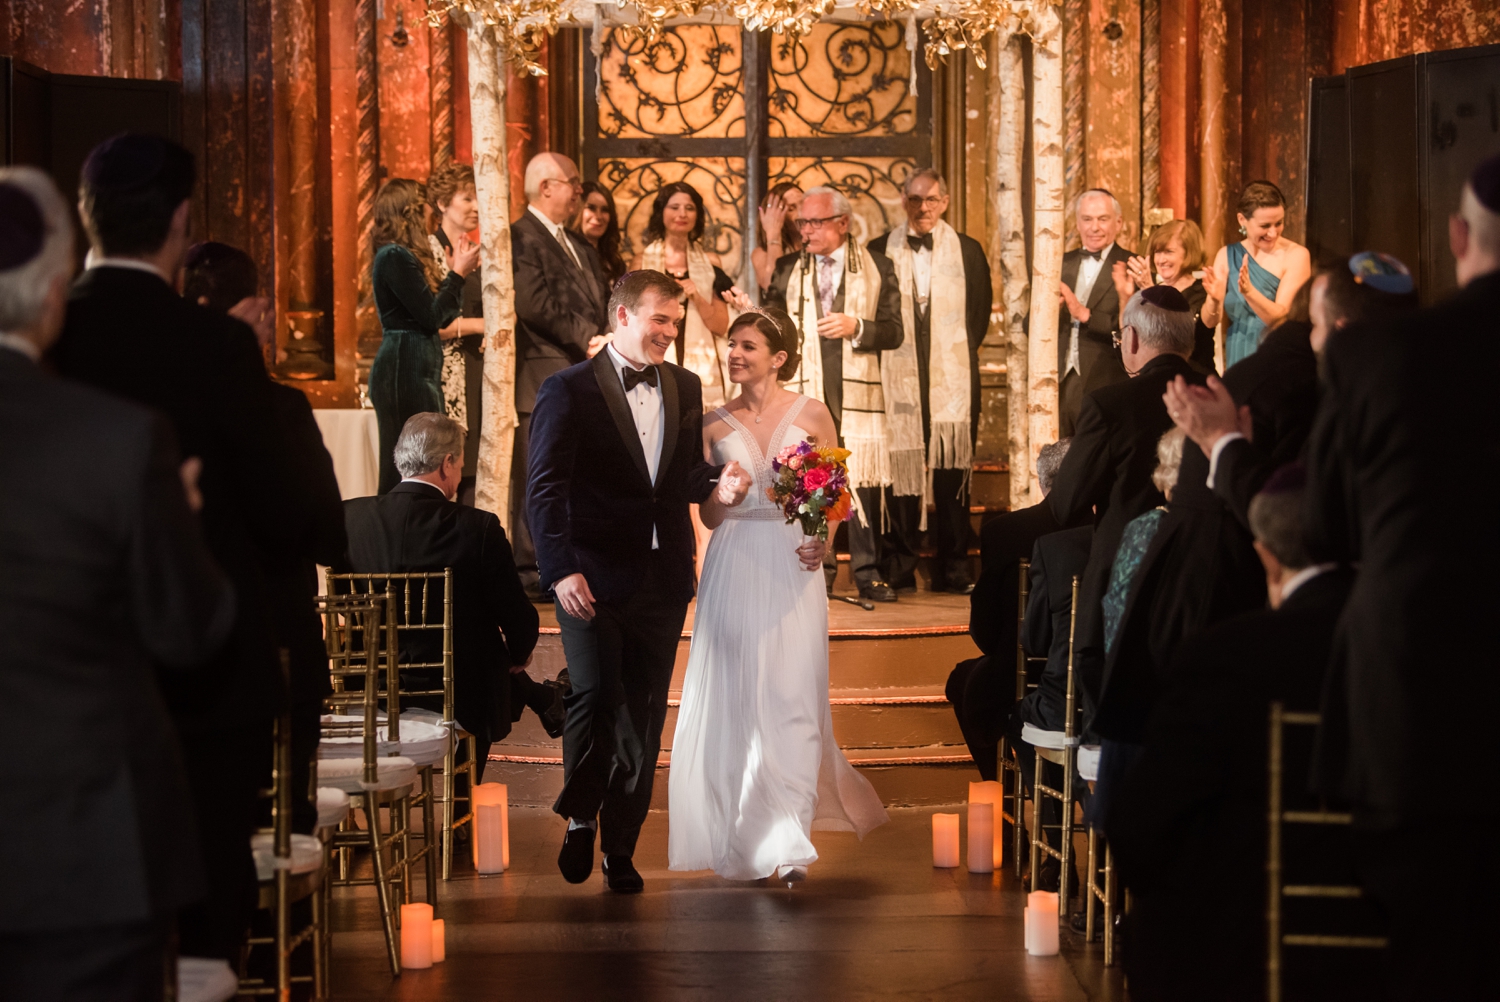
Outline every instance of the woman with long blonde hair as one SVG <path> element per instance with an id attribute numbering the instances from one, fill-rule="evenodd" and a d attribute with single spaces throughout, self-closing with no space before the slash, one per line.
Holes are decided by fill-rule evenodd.
<path id="1" fill-rule="evenodd" d="M 434 217 L 424 184 L 401 177 L 388 181 L 377 194 L 374 207 L 372 285 L 384 337 L 370 370 L 368 393 L 377 415 L 380 445 L 379 492 L 384 493 L 401 481 L 393 459 L 394 445 L 406 420 L 417 412 L 443 412 L 441 333 L 460 315 L 465 277 L 478 265 L 479 247 L 463 237 L 441 263 L 429 242 Z"/>

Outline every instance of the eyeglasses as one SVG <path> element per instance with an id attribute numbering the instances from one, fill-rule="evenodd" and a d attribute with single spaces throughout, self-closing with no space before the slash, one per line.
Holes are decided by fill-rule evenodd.
<path id="1" fill-rule="evenodd" d="M 846 217 L 842 215 L 836 215 L 834 216 L 819 218 L 800 218 L 796 221 L 796 225 L 799 230 L 812 230 Z"/>
<path id="2" fill-rule="evenodd" d="M 580 192 L 583 188 L 583 183 L 580 178 L 576 177 L 570 179 L 548 178 L 543 180 L 542 184 L 549 183 L 556 183 L 568 185 L 575 190 Z"/>
<path id="3" fill-rule="evenodd" d="M 1133 325 L 1123 325 L 1118 332 L 1112 333 L 1111 340 L 1114 348 L 1119 349 L 1122 345 L 1122 341 L 1126 331 L 1135 329 Z"/>
<path id="4" fill-rule="evenodd" d="M 946 198 L 946 196 L 940 195 L 929 195 L 925 197 L 915 196 L 908 196 L 906 199 L 907 204 L 915 208 L 921 207 L 932 208 L 936 208 L 940 206 Z"/>

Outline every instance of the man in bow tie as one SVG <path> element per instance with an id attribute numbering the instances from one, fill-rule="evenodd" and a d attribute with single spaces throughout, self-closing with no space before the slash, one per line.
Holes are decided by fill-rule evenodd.
<path id="1" fill-rule="evenodd" d="M 1120 303 L 1111 278 L 1113 263 L 1129 261 L 1131 252 L 1115 243 L 1123 225 L 1122 209 L 1117 199 L 1105 189 L 1091 189 L 1081 194 L 1075 202 L 1074 213 L 1081 246 L 1063 255 L 1060 290 L 1063 307 L 1059 315 L 1058 359 L 1061 435 L 1071 437 L 1083 398 L 1097 388 L 1127 379 L 1118 347 L 1112 340 L 1118 328 Z"/>
<path id="2" fill-rule="evenodd" d="M 882 353 L 883 379 L 898 384 L 887 396 L 887 427 L 894 457 L 910 444 L 921 448 L 921 465 L 908 469 L 895 462 L 889 507 L 891 518 L 884 545 L 886 579 L 896 588 L 913 586 L 922 533 L 928 531 L 937 556 L 932 579 L 933 590 L 968 594 L 975 586 L 968 553 L 971 540 L 968 481 L 979 410 L 978 349 L 988 329 L 992 298 L 990 269 L 979 241 L 955 231 L 943 218 L 950 203 L 946 183 L 933 168 L 914 170 L 904 184 L 905 222 L 869 244 L 893 262 L 900 285 L 902 318 L 906 335 L 899 347 Z M 889 404 L 913 384 L 920 395 L 920 425 L 917 408 L 892 408 Z M 926 471 L 930 471 L 932 514 L 926 517 Z"/>

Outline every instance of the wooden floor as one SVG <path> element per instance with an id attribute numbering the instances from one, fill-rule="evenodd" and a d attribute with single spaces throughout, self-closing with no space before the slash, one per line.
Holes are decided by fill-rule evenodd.
<path id="1" fill-rule="evenodd" d="M 819 832 L 813 837 L 821 856 L 807 882 L 790 892 L 783 886 L 726 882 L 710 874 L 676 874 L 666 870 L 667 814 L 652 813 L 635 856 L 647 884 L 642 896 L 617 896 L 605 891 L 599 876 L 580 886 L 567 885 L 554 864 L 563 829 L 563 821 L 544 809 L 511 808 L 512 868 L 502 876 L 479 878 L 467 873 L 442 886 L 437 915 L 447 921 L 448 961 L 390 979 L 371 889 L 336 890 L 333 982 L 335 999 L 482 1002 L 490 1000 L 646 1000 L 650 1002 L 917 999 L 1056 1002 L 1125 999 L 1119 968 L 1104 969 L 1100 945 L 1064 944 L 1063 956 L 1032 958 L 1023 952 L 1022 897 L 1014 878 L 931 867 L 930 809 L 893 809 L 891 822 L 859 842 L 852 834 Z"/>

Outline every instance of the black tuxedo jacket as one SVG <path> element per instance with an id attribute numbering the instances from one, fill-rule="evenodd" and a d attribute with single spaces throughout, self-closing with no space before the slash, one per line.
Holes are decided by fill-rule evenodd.
<path id="1" fill-rule="evenodd" d="M 1128 378 L 1121 359 L 1120 349 L 1113 345 L 1112 336 L 1118 331 L 1121 306 L 1112 278 L 1112 267 L 1116 262 L 1128 262 L 1131 252 L 1115 243 L 1104 257 L 1099 273 L 1084 304 L 1090 311 L 1089 321 L 1081 326 L 1079 332 L 1079 372 L 1085 394 L 1106 385 L 1122 382 Z M 1065 305 L 1059 305 L 1058 371 L 1060 380 L 1066 374 L 1072 319 Z M 1075 249 L 1064 254 L 1060 280 L 1071 288 L 1076 286 L 1082 249 Z"/>
<path id="2" fill-rule="evenodd" d="M 538 640 L 539 617 L 522 588 L 505 532 L 495 514 L 448 501 L 437 487 L 418 482 L 402 482 L 382 496 L 351 499 L 343 503 L 350 550 L 342 569 L 358 573 L 438 571 L 453 567 L 454 679 L 455 718 L 482 746 L 505 738 L 520 707 L 511 705 L 510 667 L 527 661 Z M 441 631 L 407 631 L 400 638 L 402 660 L 412 662 L 441 661 Z M 434 595 L 441 596 L 440 582 Z"/>
<path id="3" fill-rule="evenodd" d="M 1072 601 L 1072 578 L 1086 571 L 1094 530 L 1088 525 L 1043 535 L 1035 543 L 1030 566 L 1028 603 L 1021 641 L 1029 656 L 1048 658 L 1036 690 L 1026 696 L 1021 711 L 1024 720 L 1050 730 L 1062 730 L 1065 726 L 1067 672 Z M 1081 701 L 1087 694 L 1078 686 L 1075 693 Z"/>
<path id="4" fill-rule="evenodd" d="M 976 429 L 980 408 L 980 386 L 978 351 L 988 331 L 993 297 L 990 268 L 982 247 L 978 241 L 964 233 L 957 233 L 961 248 L 965 283 L 965 322 L 970 358 L 970 405 L 971 425 Z M 930 416 L 928 358 L 930 347 L 930 317 L 918 316 L 914 308 L 914 321 L 918 330 L 909 333 L 917 339 L 917 356 L 920 371 L 925 430 L 930 436 Z M 870 251 L 884 255 L 891 233 L 887 232 L 869 243 Z"/>
<path id="5" fill-rule="evenodd" d="M 904 324 L 902 320 L 900 290 L 893 265 L 887 257 L 872 248 L 872 257 L 881 276 L 881 288 L 876 316 L 859 318 L 865 321 L 865 330 L 856 352 L 874 352 L 899 348 L 904 337 Z M 837 339 L 821 339 L 821 345 L 825 400 L 837 424 L 841 427 L 843 382 L 842 375 L 842 341 Z M 778 258 L 764 304 L 785 310 L 787 306 L 787 288 L 791 273 L 801 253 L 791 253 Z M 844 312 L 844 285 L 842 279 L 833 301 L 832 313 Z M 817 314 L 820 318 L 823 313 L 820 302 L 817 306 Z M 793 322 L 800 324 L 799 318 L 793 317 Z M 846 271 L 848 266 L 848 256 L 846 252 Z"/>
<path id="6" fill-rule="evenodd" d="M 608 295 L 597 251 L 585 240 L 568 230 L 566 235 L 584 268 L 580 271 L 546 227 L 528 210 L 511 224 L 512 252 L 517 330 L 516 408 L 522 414 L 533 412 L 539 387 L 549 376 L 585 359 L 589 340 L 605 331 Z"/>
<path id="7" fill-rule="evenodd" d="M 1316 710 L 1337 622 L 1354 582 L 1354 572 L 1336 569 L 1305 582 L 1277 611 L 1259 610 L 1225 620 L 1184 643 L 1175 658 L 1169 681 L 1151 713 L 1142 757 L 1123 782 L 1104 825 L 1134 903 L 1144 904 L 1132 942 L 1158 962 L 1142 964 L 1158 977 L 1174 972 L 1188 992 L 1151 994 L 1155 998 L 1199 997 L 1204 984 L 1251 986 L 1245 995 L 1229 992 L 1224 997 L 1253 997 L 1264 973 L 1264 924 L 1267 794 L 1267 744 L 1269 703 L 1281 699 L 1289 710 Z M 1288 758 L 1287 787 L 1293 798 L 1307 774 Z M 1202 895 L 1203 875 L 1212 872 L 1220 887 L 1214 895 Z"/>
<path id="8" fill-rule="evenodd" d="M 1445 302 L 1371 328 L 1337 330 L 1323 353 L 1326 385 L 1308 451 L 1309 483 L 1307 526 L 1316 559 L 1358 559 L 1361 571 L 1338 631 L 1318 757 L 1325 790 L 1342 795 L 1375 822 L 1413 823 L 1434 801 L 1450 805 L 1448 816 L 1495 816 L 1494 798 L 1474 796 L 1469 771 L 1426 768 L 1424 728 L 1440 722 L 1452 761 L 1493 761 L 1494 753 L 1487 736 L 1500 695 L 1500 672 L 1495 671 L 1494 610 L 1500 603 L 1500 526 L 1491 514 L 1500 491 L 1500 412 L 1494 404 L 1493 374 L 1500 362 L 1500 343 L 1494 336 L 1494 304 L 1500 296 L 1500 271 L 1476 278 Z"/>
<path id="9" fill-rule="evenodd" d="M 1095 534 L 1081 587 L 1077 646 L 1083 650 L 1079 672 L 1090 699 L 1097 705 L 1101 681 L 1103 649 L 1102 599 L 1108 584 L 1109 574 L 1127 522 L 1165 501 L 1150 478 L 1157 464 L 1156 447 L 1161 435 L 1173 426 L 1162 399 L 1166 384 L 1179 375 L 1200 386 L 1206 380 L 1185 357 L 1161 354 L 1145 364 L 1135 378 L 1098 389 L 1083 399 L 1071 446 L 1057 474 L 1048 499 L 1060 524 L 1076 525 L 1093 511 Z"/>
<path id="10" fill-rule="evenodd" d="M 0 855 L 16 863 L 0 884 L 0 934 L 103 926 L 160 917 L 199 898 L 203 886 L 196 827 L 176 737 L 152 665 L 178 673 L 207 659 L 228 634 L 234 615 L 233 589 L 214 565 L 183 495 L 172 434 L 165 421 L 140 407 L 75 383 L 48 376 L 24 355 L 0 347 L 0 467 L 8 472 L 0 500 L 0 757 L 10 764 L 0 781 L 6 823 L 0 826 Z"/>
<path id="11" fill-rule="evenodd" d="M 163 677 L 168 699 L 181 728 L 218 730 L 230 725 L 265 731 L 267 742 L 280 681 L 265 581 L 266 559 L 296 553 L 286 528 L 285 513 L 301 508 L 303 495 L 273 404 L 272 386 L 252 331 L 241 322 L 186 301 L 157 276 L 133 269 L 105 267 L 88 270 L 76 281 L 69 300 L 65 328 L 51 355 L 59 373 L 162 411 L 171 422 L 183 455 L 201 457 L 202 525 L 211 551 L 234 583 L 239 605 L 234 632 L 220 655 L 188 684 L 172 674 Z"/>
<path id="12" fill-rule="evenodd" d="M 636 591 L 652 552 L 653 526 L 666 567 L 667 598 L 686 602 L 693 597 L 695 538 L 687 506 L 707 499 L 720 469 L 703 461 L 701 384 L 695 374 L 666 362 L 656 367 L 664 405 L 663 443 L 655 483 L 649 478 L 649 468 L 611 352 L 601 351 L 592 360 L 573 366 L 549 378 L 539 391 L 530 429 L 527 511 L 544 590 L 572 573 L 582 573 L 597 601 L 622 602 Z"/>
<path id="13" fill-rule="evenodd" d="M 999 515 L 984 526 L 981 532 L 981 574 L 971 595 L 970 634 L 980 650 L 1006 668 L 1013 668 L 1016 653 L 1018 621 L 1018 567 L 1021 560 L 1030 558 L 1034 544 L 1039 537 L 1062 530 L 1047 500 L 1035 505 Z"/>

